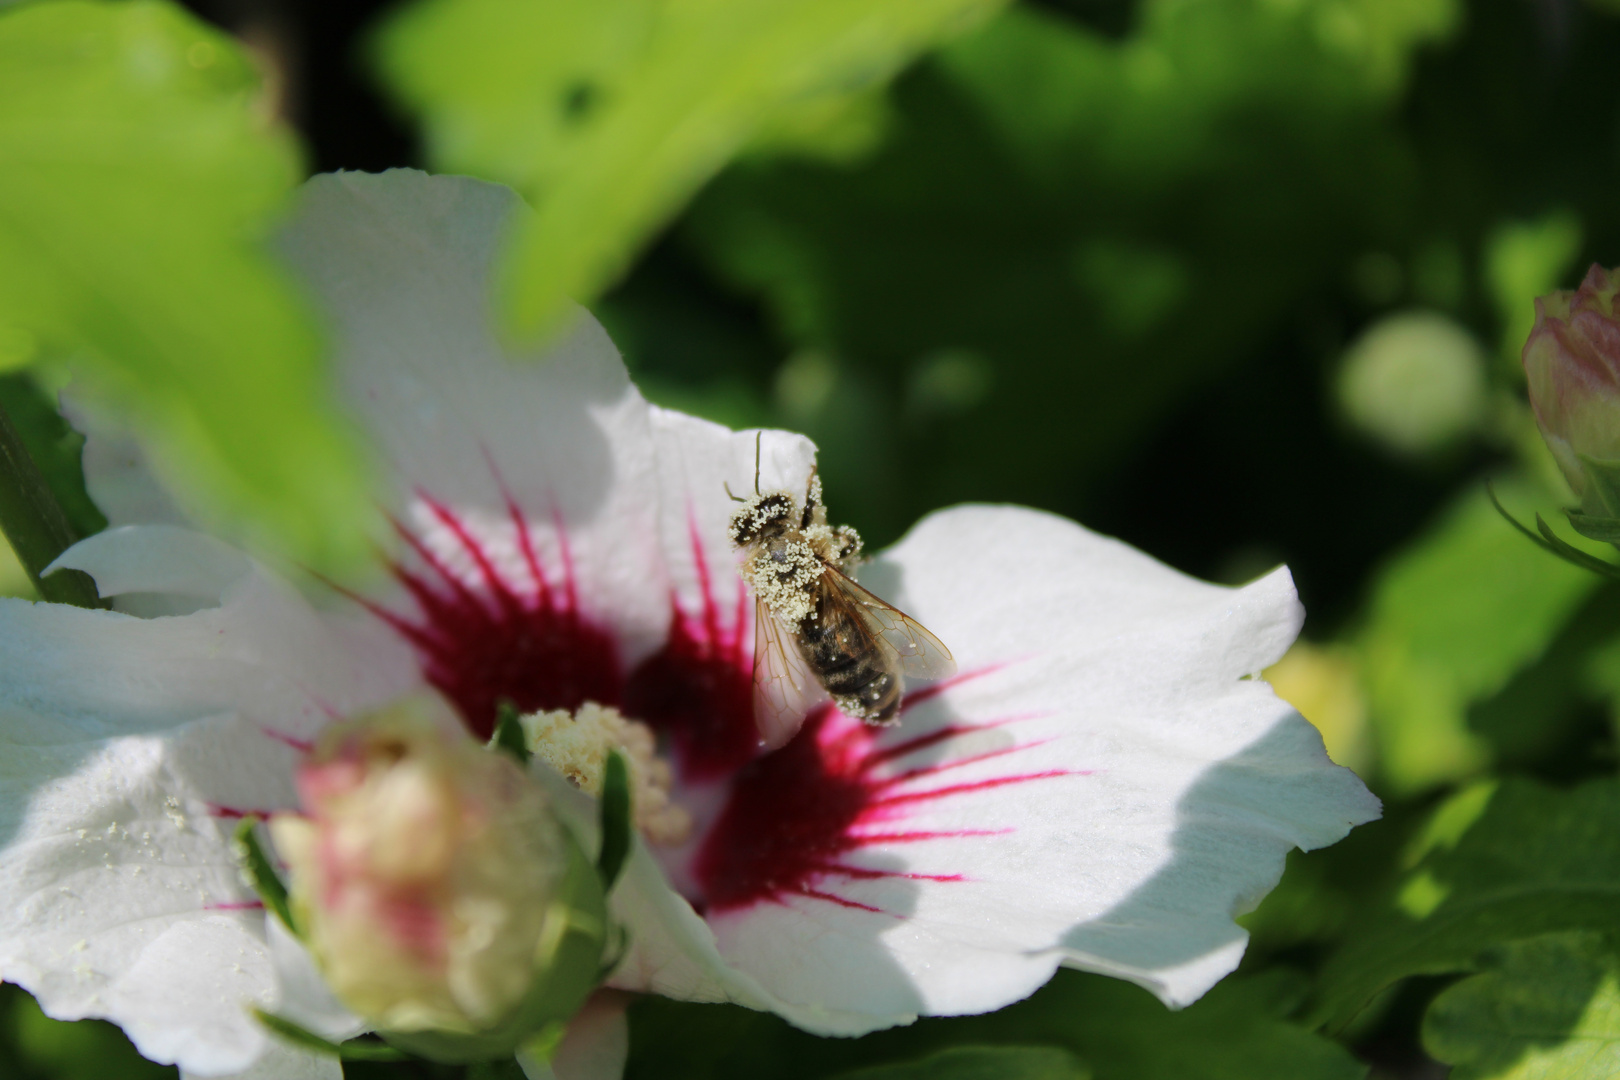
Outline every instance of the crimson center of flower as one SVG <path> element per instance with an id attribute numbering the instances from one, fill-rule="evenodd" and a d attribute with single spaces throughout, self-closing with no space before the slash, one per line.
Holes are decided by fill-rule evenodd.
<path id="1" fill-rule="evenodd" d="M 615 706 L 654 729 L 670 755 L 680 784 L 725 785 L 725 801 L 700 838 L 690 877 L 702 894 L 688 897 L 700 910 L 728 910 L 800 896 L 872 911 L 881 910 L 833 892 L 838 882 L 890 877 L 960 881 L 959 875 L 929 875 L 863 868 L 845 858 L 863 847 L 959 835 L 986 835 L 1000 830 L 946 833 L 906 831 L 894 825 L 908 806 L 970 789 L 1057 775 L 1042 773 L 920 791 L 902 789 L 917 777 L 967 762 L 895 771 L 888 764 L 967 729 L 949 726 L 893 745 L 879 746 L 876 732 L 826 706 L 807 720 L 801 733 L 783 749 L 761 757 L 752 704 L 752 645 L 746 594 L 728 611 L 716 599 L 703 546 L 695 529 L 690 537 L 701 594 L 701 610 L 689 612 L 673 597 L 670 629 L 662 648 L 626 672 L 614 636 L 582 612 L 564 539 L 560 569 L 544 569 L 523 515 L 514 504 L 508 507 L 525 575 L 504 574 L 481 538 L 448 507 L 423 495 L 424 503 L 470 561 L 473 573 L 459 575 L 406 528 L 399 530 L 421 565 L 393 567 L 418 608 L 411 616 L 367 605 L 414 646 L 425 677 L 456 706 L 475 736 L 488 738 L 500 701 L 510 701 L 522 711 L 575 710 L 588 701 Z"/>

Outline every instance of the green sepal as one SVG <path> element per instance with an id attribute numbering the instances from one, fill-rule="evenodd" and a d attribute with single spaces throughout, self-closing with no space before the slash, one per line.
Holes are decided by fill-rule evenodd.
<path id="1" fill-rule="evenodd" d="M 600 803 L 601 843 L 597 863 L 597 868 L 604 892 L 610 891 L 622 870 L 630 851 L 632 823 L 632 811 L 628 767 L 621 753 L 615 750 L 609 752 L 605 768 Z"/>
<path id="2" fill-rule="evenodd" d="M 512 702 L 503 699 L 498 703 L 496 724 L 488 745 L 491 750 L 508 754 L 521 766 L 526 767 L 532 757 L 521 722 L 521 714 Z"/>
<path id="3" fill-rule="evenodd" d="M 313 1052 L 346 1060 L 361 1061 L 402 1061 L 410 1059 L 408 1054 L 388 1045 L 350 1040 L 340 1044 L 331 1042 L 288 1019 L 259 1009 L 253 1009 L 254 1014 L 261 1023 L 282 1039 Z"/>
<path id="4" fill-rule="evenodd" d="M 1620 544 L 1620 517 L 1596 516 L 1569 509 L 1566 513 L 1572 527 L 1583 536 L 1597 541 Z"/>
<path id="5" fill-rule="evenodd" d="M 1620 518 L 1620 461 L 1599 459 L 1582 454 L 1578 457 L 1588 481 L 1588 507 L 1595 500 L 1597 507 L 1607 512 L 1593 516 Z"/>
<path id="6" fill-rule="evenodd" d="M 291 909 L 287 888 L 259 843 L 255 828 L 260 820 L 257 816 L 250 815 L 243 818 L 236 828 L 233 839 L 244 875 L 266 908 L 274 913 L 286 928 L 296 937 L 302 937 Z"/>
<path id="7" fill-rule="evenodd" d="M 1620 580 L 1620 568 L 1595 557 L 1574 547 L 1559 537 L 1538 513 L 1535 518 L 1539 533 L 1528 528 L 1505 509 L 1497 497 L 1491 484 L 1487 480 L 1486 489 L 1491 502 L 1500 515 L 1534 543 L 1560 558 L 1582 568 L 1611 579 Z"/>
<path id="8" fill-rule="evenodd" d="M 526 996 L 497 1024 L 477 1033 L 377 1031 L 387 1043 L 411 1055 L 446 1064 L 463 1064 L 509 1057 L 553 1025 L 565 1025 L 597 986 L 609 927 L 604 892 L 597 871 L 566 829 L 562 832 L 568 865 L 558 888 L 536 956 L 534 979 Z"/>

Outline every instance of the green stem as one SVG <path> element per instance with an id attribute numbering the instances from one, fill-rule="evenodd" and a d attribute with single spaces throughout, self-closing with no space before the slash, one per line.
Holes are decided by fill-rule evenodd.
<path id="1" fill-rule="evenodd" d="M 89 608 L 103 607 L 92 579 L 78 570 L 60 570 L 42 577 L 43 570 L 80 537 L 73 528 L 4 409 L 0 407 L 0 527 L 38 593 L 44 600 Z"/>

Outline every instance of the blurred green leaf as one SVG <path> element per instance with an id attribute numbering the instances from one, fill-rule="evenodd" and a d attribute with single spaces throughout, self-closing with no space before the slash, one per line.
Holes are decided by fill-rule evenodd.
<path id="1" fill-rule="evenodd" d="M 1096 1080 L 1138 1080 L 1143 1077 L 1173 1077 L 1177 1080 L 1253 1080 L 1257 1077 L 1288 1077 L 1292 1080 L 1358 1080 L 1366 1071 L 1345 1049 L 1287 1020 L 1302 998 L 1304 981 L 1278 970 L 1259 978 L 1230 977 L 1188 1009 L 1173 1013 L 1142 988 L 1114 979 L 1064 970 L 1030 998 L 988 1015 L 947 1019 L 924 1019 L 913 1025 L 856 1039 L 819 1039 L 793 1029 L 779 1019 L 730 1006 L 695 1005 L 648 997 L 631 1009 L 631 1054 L 625 1080 L 752 1080 L 763 1075 L 782 1080 L 820 1080 L 858 1067 L 912 1062 L 945 1046 L 1061 1046 L 1087 1065 Z"/>
<path id="2" fill-rule="evenodd" d="M 539 212 L 517 240 L 507 292 L 508 308 L 525 334 L 545 330 L 572 298 L 588 302 L 623 272 L 633 254 L 695 191 L 755 136 L 801 143 L 818 131 L 848 149 L 851 122 L 862 126 L 863 90 L 888 78 L 917 53 L 966 28 L 1005 0 L 687 0 L 422 0 L 388 25 L 377 41 L 378 65 L 397 97 L 423 117 L 431 159 L 441 170 L 469 172 L 509 183 L 530 197 Z M 856 150 L 871 139 L 855 135 Z"/>
<path id="3" fill-rule="evenodd" d="M 1487 239 L 1483 272 L 1502 325 L 1502 351 L 1513 370 L 1518 371 L 1521 351 L 1535 320 L 1534 300 L 1563 286 L 1573 288 L 1577 282 L 1565 280 L 1580 252 L 1583 233 L 1580 219 L 1569 211 L 1556 211 L 1536 220 L 1505 223 L 1497 227 Z"/>
<path id="4" fill-rule="evenodd" d="M 1620 781 L 1605 778 L 1562 791 L 1526 779 L 1477 784 L 1442 803 L 1408 852 L 1408 870 L 1383 900 L 1367 904 L 1364 915 L 1345 933 L 1345 943 L 1323 968 L 1315 1016 L 1341 1028 L 1367 1001 L 1402 977 L 1478 969 L 1487 950 L 1541 934 L 1569 930 L 1620 931 L 1620 829 Z"/>
<path id="5" fill-rule="evenodd" d="M 46 1017 L 32 997 L 16 986 L 0 985 L 0 1067 L 7 1080 L 175 1080 L 179 1072 L 172 1066 L 161 1066 L 143 1059 L 117 1027 L 99 1020 L 64 1022 Z"/>
<path id="6" fill-rule="evenodd" d="M 1481 962 L 1488 969 L 1445 990 L 1432 1003 L 1423 1021 L 1423 1043 L 1434 1057 L 1453 1066 L 1450 1080 L 1593 1080 L 1620 1075 L 1620 960 L 1612 942 L 1597 934 L 1573 933 L 1538 937 L 1508 946 Z"/>
<path id="7" fill-rule="evenodd" d="M 1089 1080 L 1091 1073 L 1069 1053 L 1053 1047 L 997 1046 L 955 1046 L 910 1062 L 865 1067 L 838 1074 L 837 1080 Z"/>
<path id="8" fill-rule="evenodd" d="M 1482 486 L 1468 490 L 1429 531 L 1396 557 L 1379 576 L 1360 643 L 1384 779 L 1398 791 L 1408 792 L 1470 775 L 1488 764 L 1489 744 L 1468 727 L 1468 707 L 1499 692 L 1518 671 L 1537 659 L 1600 579 L 1537 548 L 1499 517 Z M 1523 519 L 1527 507 L 1550 503 L 1550 495 L 1524 482 L 1509 480 L 1495 486 L 1505 505 Z"/>
<path id="9" fill-rule="evenodd" d="M 780 392 L 776 419 L 815 437 L 836 509 L 882 542 L 932 506 L 967 499 L 1009 499 L 1075 512 L 1078 494 L 1108 475 L 1131 446 L 1220 373 L 1264 353 L 1277 328 L 1310 318 L 1319 293 L 1410 198 L 1408 153 L 1385 118 L 1389 95 L 1375 88 L 1365 63 L 1319 37 L 1319 22 L 1359 4 L 1208 2 L 1142 4 L 1136 26 L 1124 40 L 1109 39 L 1046 6 L 1018 5 L 944 48 L 895 88 L 893 134 L 879 151 L 854 169 L 796 161 L 740 163 L 702 193 L 681 238 L 730 288 L 760 300 L 783 343 L 759 384 L 793 385 L 804 349 L 821 353 L 838 374 L 819 411 Z M 972 356 L 984 375 L 974 395 L 949 411 L 912 407 L 942 355 Z M 1415 45 L 1440 33 L 1455 19 L 1454 2 L 1405 4 L 1431 31 L 1396 34 L 1403 72 Z M 664 372 L 658 343 L 625 350 L 641 371 Z"/>
<path id="10" fill-rule="evenodd" d="M 363 523 L 371 509 L 354 448 L 329 405 L 318 362 L 318 339 L 305 308 L 260 245 L 284 196 L 300 175 L 293 141 L 264 114 L 254 70 L 238 44 L 168 3 L 61 1 L 0 10 L 0 236 L 0 326 L 29 344 L 29 355 L 62 354 L 89 373 L 95 395 L 131 417 L 155 448 L 159 469 L 200 504 L 203 519 L 274 541 L 296 558 L 327 566 L 364 555 Z"/>
<path id="11" fill-rule="evenodd" d="M 90 499 L 85 489 L 82 467 L 83 436 L 72 429 L 56 410 L 54 403 L 32 378 L 21 374 L 0 375 L 0 406 L 12 422 L 70 522 L 81 535 L 91 535 L 106 527 L 106 519 Z"/>

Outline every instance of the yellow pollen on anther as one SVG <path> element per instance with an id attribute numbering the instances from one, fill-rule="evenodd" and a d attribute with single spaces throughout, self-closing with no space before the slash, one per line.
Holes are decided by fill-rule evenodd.
<path id="1" fill-rule="evenodd" d="M 609 752 L 617 748 L 625 757 L 631 780 L 631 800 L 636 826 L 651 844 L 677 845 L 689 838 L 693 824 L 689 812 L 671 800 L 672 769 L 658 754 L 655 735 L 646 724 L 625 717 L 616 709 L 588 701 L 576 711 L 559 710 L 529 714 L 520 718 L 529 751 L 586 793 L 600 797 Z"/>

